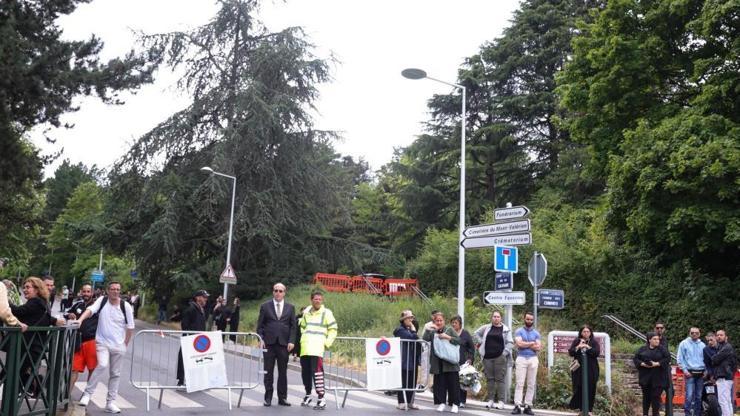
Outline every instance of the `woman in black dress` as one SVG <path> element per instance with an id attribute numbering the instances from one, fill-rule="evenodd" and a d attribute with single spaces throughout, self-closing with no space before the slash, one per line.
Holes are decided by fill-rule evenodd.
<path id="1" fill-rule="evenodd" d="M 569 349 L 569 355 L 579 361 L 580 367 L 576 370 L 571 372 L 573 391 L 573 395 L 568 406 L 572 409 L 577 409 L 583 411 L 582 395 L 583 391 L 583 371 L 585 366 L 587 368 L 588 384 L 588 411 L 590 415 L 593 410 L 596 391 L 596 387 L 599 377 L 599 368 L 598 359 L 600 352 L 600 347 L 593 335 L 593 332 L 590 326 L 585 325 L 579 329 L 578 337 L 572 343 Z"/>
<path id="2" fill-rule="evenodd" d="M 643 398 L 643 416 L 647 416 L 652 405 L 652 416 L 659 416 L 660 400 L 662 390 L 666 387 L 667 375 L 669 372 L 670 355 L 666 349 L 660 347 L 660 337 L 654 332 L 647 333 L 648 345 L 641 347 L 636 354 L 633 361 L 638 371 L 639 377 L 639 383 L 642 390 Z"/>
<path id="3" fill-rule="evenodd" d="M 240 317 L 240 299 L 237 297 L 235 297 L 233 303 L 233 307 L 229 321 L 229 332 L 238 332 Z M 236 342 L 236 335 L 232 333 L 229 337 L 232 342 Z"/>

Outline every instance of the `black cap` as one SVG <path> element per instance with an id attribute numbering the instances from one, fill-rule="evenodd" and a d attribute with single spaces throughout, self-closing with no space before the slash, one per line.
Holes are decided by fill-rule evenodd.
<path id="1" fill-rule="evenodd" d="M 206 297 L 208 297 L 210 296 L 207 291 L 203 290 L 197 290 L 193 296 L 194 297 L 202 296 Z"/>

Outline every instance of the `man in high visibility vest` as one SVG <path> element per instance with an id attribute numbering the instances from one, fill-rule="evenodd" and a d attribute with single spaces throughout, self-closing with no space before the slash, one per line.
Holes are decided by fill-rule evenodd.
<path id="1" fill-rule="evenodd" d="M 301 404 L 303 406 L 309 406 L 311 402 L 311 393 L 312 381 L 318 397 L 317 403 L 313 408 L 317 410 L 324 410 L 326 406 L 324 383 L 323 362 L 324 351 L 331 347 L 337 335 L 338 326 L 332 312 L 323 305 L 323 293 L 314 290 L 311 294 L 311 306 L 305 309 L 299 323 L 299 327 L 301 332 L 300 351 L 303 383 L 306 390 L 306 394 Z"/>

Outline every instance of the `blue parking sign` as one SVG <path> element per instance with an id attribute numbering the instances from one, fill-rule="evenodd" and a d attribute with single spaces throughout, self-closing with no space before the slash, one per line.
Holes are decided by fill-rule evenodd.
<path id="1" fill-rule="evenodd" d="M 517 273 L 518 271 L 518 250 L 516 247 L 500 246 L 495 246 L 494 267 L 494 271 Z"/>

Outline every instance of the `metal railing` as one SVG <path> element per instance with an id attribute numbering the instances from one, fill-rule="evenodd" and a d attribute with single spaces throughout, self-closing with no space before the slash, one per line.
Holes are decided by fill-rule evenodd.
<path id="1" fill-rule="evenodd" d="M 28 415 L 55 415 L 58 405 L 68 406 L 69 401 L 71 365 L 74 352 L 74 341 L 78 329 L 77 325 L 65 327 L 29 327 L 24 333 L 17 327 L 0 327 L 0 350 L 4 351 L 4 356 L 0 361 L 0 384 L 2 388 L 2 403 L 0 407 L 0 415 L 5 416 Z"/>
<path id="2" fill-rule="evenodd" d="M 350 391 L 369 391 L 367 376 L 366 338 L 358 337 L 337 337 L 330 351 L 325 352 L 323 363 L 325 386 L 326 391 L 334 393 L 337 410 L 345 407 Z M 388 390 L 401 393 L 400 397 L 406 405 L 413 401 L 413 393 L 423 392 L 425 389 L 417 389 L 417 379 L 424 376 L 418 368 L 421 363 L 422 349 L 428 349 L 428 342 L 421 340 L 411 340 L 401 339 L 401 360 L 402 374 L 398 381 L 397 387 Z M 340 392 L 344 392 L 340 403 Z M 404 371 L 404 367 L 409 369 Z"/>
<path id="3" fill-rule="evenodd" d="M 137 332 L 133 338 L 130 383 L 136 388 L 146 392 L 146 410 L 150 411 L 150 399 L 152 391 L 159 390 L 158 408 L 161 409 L 163 395 L 165 390 L 185 390 L 184 386 L 177 386 L 180 339 L 182 335 L 214 334 L 210 332 L 202 332 L 167 330 L 143 330 Z M 254 389 L 259 385 L 263 371 L 263 356 L 260 348 L 261 338 L 256 333 L 234 332 L 219 332 L 224 338 L 224 356 L 228 382 L 225 386 L 212 388 L 208 390 L 227 390 L 228 408 L 232 410 L 232 391 L 236 390 L 240 392 L 236 407 L 240 407 L 245 390 Z"/>
<path id="4" fill-rule="evenodd" d="M 623 329 L 632 335 L 644 342 L 647 343 L 647 339 L 645 335 L 630 325 L 621 320 L 621 319 L 614 315 L 606 314 L 608 315 L 602 315 L 602 317 L 610 321 Z M 674 363 L 677 359 L 677 355 L 669 352 Z"/>

